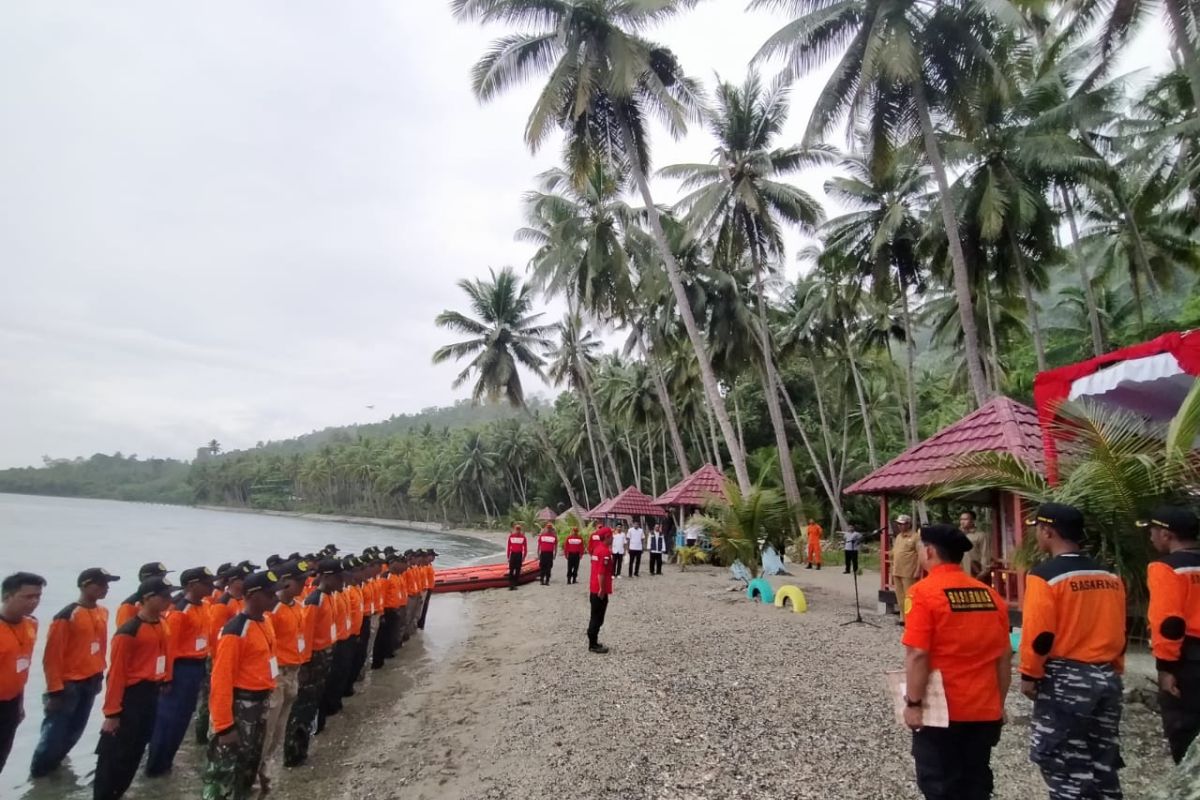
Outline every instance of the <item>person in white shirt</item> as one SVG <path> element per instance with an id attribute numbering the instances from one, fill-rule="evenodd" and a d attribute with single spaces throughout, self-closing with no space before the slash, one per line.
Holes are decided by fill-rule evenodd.
<path id="1" fill-rule="evenodd" d="M 616 530 L 613 536 L 611 550 L 612 551 L 613 573 L 614 577 L 621 577 L 623 560 L 627 542 L 627 535 L 623 524 L 618 522 Z"/>
<path id="2" fill-rule="evenodd" d="M 630 577 L 640 577 L 640 566 L 642 554 L 644 549 L 645 535 L 643 528 L 636 521 L 629 530 L 628 535 L 629 566 L 628 573 Z"/>
<path id="3" fill-rule="evenodd" d="M 649 567 L 651 575 L 661 575 L 664 555 L 667 551 L 666 538 L 663 533 L 660 525 L 656 524 L 653 527 L 649 540 Z"/>

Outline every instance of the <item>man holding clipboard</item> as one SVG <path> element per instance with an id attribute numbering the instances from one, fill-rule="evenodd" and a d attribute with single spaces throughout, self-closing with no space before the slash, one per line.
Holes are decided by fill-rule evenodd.
<path id="1" fill-rule="evenodd" d="M 999 740 L 1004 712 L 1004 702 L 1011 680 L 1011 651 L 1007 606 L 995 590 L 963 572 L 961 562 L 972 546 L 966 535 L 949 524 L 934 524 L 921 527 L 918 554 L 928 576 L 911 587 L 908 596 L 911 603 L 902 642 L 906 647 L 906 688 L 904 722 L 913 732 L 913 752 L 918 786 L 926 800 L 987 800 L 992 796 L 993 778 L 990 763 L 991 750 Z M 926 701 L 932 672 L 939 672 L 944 688 L 948 727 L 934 727 L 926 725 Z"/>

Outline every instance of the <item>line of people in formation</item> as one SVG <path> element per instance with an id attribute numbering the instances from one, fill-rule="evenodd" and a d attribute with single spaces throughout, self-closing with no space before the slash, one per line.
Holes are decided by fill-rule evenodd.
<path id="1" fill-rule="evenodd" d="M 1032 520 L 1038 549 L 1049 557 L 1030 569 L 1026 584 L 1019 651 L 1020 692 L 1033 701 L 1029 758 L 1039 767 L 1052 800 L 1120 800 L 1120 728 L 1128 611 L 1125 583 L 1110 567 L 1084 551 L 1085 521 L 1081 511 L 1067 504 L 1041 504 Z M 912 731 L 917 783 L 926 800 L 986 800 L 992 796 L 991 750 L 999 740 L 1012 672 L 1009 609 L 994 588 L 971 576 L 963 566 L 974 546 L 967 534 L 951 524 L 924 525 L 915 533 L 906 517 L 900 524 L 897 547 L 913 547 L 924 576 L 903 589 L 904 632 L 901 640 L 906 649 L 905 722 Z M 1200 543 L 1197 516 L 1185 506 L 1161 506 L 1138 525 L 1148 529 L 1151 545 L 1162 556 L 1148 567 L 1148 619 L 1152 653 L 1156 661 L 1163 730 L 1174 762 L 1180 763 L 1200 732 Z M 949 727 L 924 725 L 931 673 L 940 671 L 948 711 Z"/>
<path id="2" fill-rule="evenodd" d="M 589 555 L 607 531 L 610 538 L 610 569 L 614 577 L 620 577 L 625 555 L 629 556 L 628 577 L 640 577 L 642 554 L 648 550 L 650 575 L 661 575 L 664 558 L 668 551 L 666 537 L 660 525 L 654 524 L 649 535 L 636 522 L 628 528 L 618 521 L 615 530 L 604 524 L 591 533 L 586 549 Z M 529 553 L 529 541 L 520 523 L 513 523 L 506 542 L 509 588 L 514 591 L 519 585 L 522 566 Z M 540 585 L 549 585 L 560 543 L 558 531 L 548 522 L 536 538 Z M 577 527 L 573 527 L 562 542 L 562 552 L 567 568 L 567 584 L 578 583 L 579 564 L 585 551 L 584 541 Z"/>
<path id="3" fill-rule="evenodd" d="M 280 765 L 295 767 L 306 761 L 312 737 L 320 732 L 365 675 L 366 664 L 378 670 L 424 623 L 434 579 L 435 551 L 369 547 L 359 555 L 340 556 L 332 543 L 318 554 L 267 557 L 265 570 L 250 562 L 186 569 L 172 586 L 165 565 L 153 561 L 139 568 L 137 589 L 118 606 L 111 643 L 108 612 L 100 602 L 120 577 L 96 566 L 78 574 L 79 599 L 53 616 L 44 649 L 45 715 L 30 771 L 35 780 L 56 770 L 81 737 L 97 697 L 101 697 L 103 716 L 93 788 L 95 800 L 117 800 L 128 790 L 147 752 L 145 771 L 148 778 L 168 774 L 194 716 L 196 741 L 207 746 L 201 796 L 206 800 L 247 798 L 256 787 L 267 793 Z M 34 615 L 46 581 L 36 574 L 20 571 L 3 579 L 0 593 L 0 771 L 4 768 L 18 726 L 24 718 L 24 693 L 39 625 Z"/>

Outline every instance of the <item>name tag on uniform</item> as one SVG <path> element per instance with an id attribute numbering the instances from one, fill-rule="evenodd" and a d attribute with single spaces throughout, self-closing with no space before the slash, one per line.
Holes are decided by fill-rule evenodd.
<path id="1" fill-rule="evenodd" d="M 195 648 L 197 651 L 207 649 L 207 639 L 203 637 L 198 637 L 195 641 Z"/>
<path id="2" fill-rule="evenodd" d="M 157 656 L 155 663 L 155 675 L 161 675 L 165 673 L 166 661 L 166 656 Z"/>
<path id="3" fill-rule="evenodd" d="M 349 630 L 351 626 L 351 617 L 346 617 L 345 620 L 345 627 Z"/>
<path id="4" fill-rule="evenodd" d="M 336 624 L 331 624 L 330 632 L 331 639 L 337 640 L 337 629 Z"/>
<path id="5" fill-rule="evenodd" d="M 305 640 L 303 636 L 298 636 L 297 641 L 297 652 L 301 653 L 305 652 L 306 646 Z"/>
<path id="6" fill-rule="evenodd" d="M 270 657 L 268 661 L 270 676 L 273 679 L 277 677 L 279 673 L 279 669 L 276 657 Z"/>
<path id="7" fill-rule="evenodd" d="M 22 673 L 28 671 L 31 661 L 27 658 L 17 658 L 15 664 L 15 669 L 17 673 Z"/>
<path id="8" fill-rule="evenodd" d="M 90 654 L 94 655 L 99 653 L 101 648 L 100 643 L 95 641 L 90 644 Z"/>
<path id="9" fill-rule="evenodd" d="M 946 588 L 944 592 L 951 612 L 963 612 L 996 611 L 997 607 L 990 593 L 982 589 L 960 588 Z"/>

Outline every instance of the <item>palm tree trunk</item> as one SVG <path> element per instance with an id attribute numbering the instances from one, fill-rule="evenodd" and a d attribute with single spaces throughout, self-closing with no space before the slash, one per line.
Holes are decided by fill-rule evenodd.
<path id="1" fill-rule="evenodd" d="M 745 452 L 744 430 L 743 426 L 742 417 L 740 411 L 740 404 L 736 390 L 736 382 L 730 393 L 733 399 L 738 444 L 743 453 Z"/>
<path id="2" fill-rule="evenodd" d="M 872 469 L 878 467 L 878 459 L 864 385 L 859 369 L 847 328 L 842 325 L 843 339 L 855 387 L 860 409 L 868 451 L 869 462 Z"/>
<path id="3" fill-rule="evenodd" d="M 633 475 L 633 480 L 635 485 L 640 486 L 641 482 L 640 467 L 627 429 L 624 436 L 624 441 L 629 458 Z M 618 486 L 616 490 L 618 494 L 622 488 Z"/>
<path id="4" fill-rule="evenodd" d="M 847 527 L 845 515 L 841 504 L 840 493 L 834 492 L 825 471 L 822 467 L 809 438 L 802 424 L 792 400 L 786 389 L 781 385 L 780 392 L 788 407 L 796 427 L 807 452 L 816 474 L 824 489 L 837 521 L 843 528 Z"/>
<path id="5" fill-rule="evenodd" d="M 615 459 L 594 394 L 591 387 L 588 364 L 582 363 L 577 365 L 577 370 L 584 393 L 584 402 L 590 404 L 595 417 L 599 434 L 615 487 L 620 485 L 619 471 Z M 597 475 L 599 479 L 599 469 Z"/>
<path id="6" fill-rule="evenodd" d="M 900 287 L 905 334 L 906 358 L 905 368 L 906 372 L 906 387 L 909 422 L 908 438 L 910 446 L 915 446 L 919 440 L 918 409 L 915 385 L 915 371 L 916 349 L 913 333 L 913 325 L 907 287 L 903 280 L 898 280 Z"/>
<path id="7" fill-rule="evenodd" d="M 744 455 L 735 439 L 734 431 L 723 401 L 707 347 L 701 335 L 687 297 L 679 268 L 666 236 L 648 181 L 638 148 L 627 118 L 621 113 L 622 135 L 632 168 L 633 175 L 645 206 L 652 234 L 662 256 L 665 269 L 682 320 L 698 362 L 705 393 L 724 438 L 741 492 L 746 495 L 752 490 Z"/>
<path id="8" fill-rule="evenodd" d="M 582 482 L 582 489 L 584 493 L 584 499 L 586 504 L 587 504 L 586 508 L 588 509 L 592 508 L 592 506 L 587 488 L 586 482 Z M 582 475 L 582 466 L 583 465 L 579 464 L 579 468 Z M 578 457 L 577 459 L 577 465 L 579 462 Z M 572 507 L 575 507 L 573 503 Z"/>
<path id="9" fill-rule="evenodd" d="M 723 462 L 711 406 L 705 402 L 704 407 L 708 423 L 709 431 L 711 439 L 711 445 L 715 462 L 719 470 L 724 472 L 725 468 Z"/>
<path id="10" fill-rule="evenodd" d="M 593 430 L 589 404 L 585 398 L 583 405 L 586 433 L 598 488 L 601 495 L 605 494 L 604 478 L 596 446 L 593 435 Z M 587 484 L 582 479 L 582 471 L 581 474 L 581 484 Z"/>
<path id="11" fill-rule="evenodd" d="M 985 313 L 989 339 L 989 353 L 990 371 L 993 391 L 997 391 L 1000 383 L 1000 367 L 998 359 L 998 348 L 992 304 L 992 300 L 989 287 L 985 284 L 983 288 Z"/>
<path id="12" fill-rule="evenodd" d="M 1024 258 L 1014 231 L 1007 225 L 1009 243 L 1013 253 L 1018 278 L 1024 298 L 1035 350 L 1038 371 L 1043 373 L 1047 368 L 1045 346 L 1041 329 L 1038 308 L 1033 294 L 1032 285 L 1029 279 Z"/>
<path id="13" fill-rule="evenodd" d="M 969 382 L 978 406 L 982 406 L 990 397 L 991 393 L 984 377 L 980 355 L 979 334 L 974 316 L 970 280 L 966 259 L 959 233 L 957 215 L 953 206 L 947 174 L 932 121 L 922 77 L 918 78 L 912 86 L 927 155 L 939 189 L 939 204 L 948 241 L 953 270 L 953 281 L 958 308 L 964 335 L 964 344 Z"/>
<path id="14" fill-rule="evenodd" d="M 835 472 L 833 454 L 834 449 L 830 437 L 830 430 L 826 413 L 822 390 L 816 362 L 810 358 L 810 362 L 815 396 L 817 403 L 819 419 L 825 450 L 826 461 L 831 479 Z"/>
<path id="15" fill-rule="evenodd" d="M 655 465 L 653 442 L 653 436 L 648 430 L 646 434 L 647 444 L 648 464 L 650 470 L 652 497 L 656 497 L 659 494 L 657 490 L 657 477 Z"/>
<path id="16" fill-rule="evenodd" d="M 1105 350 L 1104 339 L 1095 292 L 1080 248 L 1080 237 L 1074 212 L 1074 206 L 1065 186 L 1059 183 L 1058 188 L 1072 238 L 1072 258 L 1075 262 L 1086 302 L 1094 356 L 1101 356 Z"/>
<path id="17" fill-rule="evenodd" d="M 650 371 L 654 382 L 656 391 L 661 403 L 667 428 L 677 462 L 683 478 L 691 474 L 686 452 L 677 422 L 674 409 L 660 364 L 643 338 L 645 334 L 640 330 L 637 334 L 637 342 L 643 358 L 650 367 Z"/>
<path id="18" fill-rule="evenodd" d="M 522 400 L 519 407 L 530 423 L 545 452 L 550 459 L 567 494 L 569 503 L 573 506 L 579 505 L 574 490 L 562 460 L 550 440 L 541 422 Z"/>
<path id="19" fill-rule="evenodd" d="M 667 443 L 666 438 L 667 436 L 665 428 L 660 430 L 660 441 L 663 460 L 662 464 L 664 479 L 664 491 L 672 485 L 672 479 L 669 470 L 669 465 Z"/>

